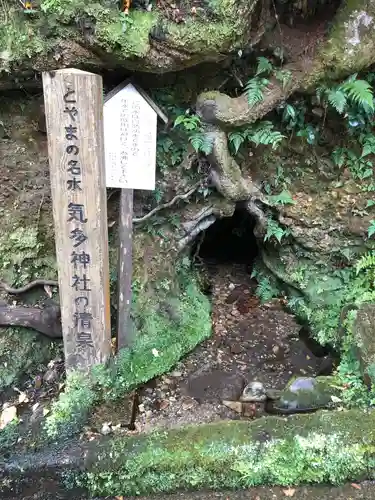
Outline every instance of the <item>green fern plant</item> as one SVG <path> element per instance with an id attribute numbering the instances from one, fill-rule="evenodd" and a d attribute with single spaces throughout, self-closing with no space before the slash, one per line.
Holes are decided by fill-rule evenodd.
<path id="1" fill-rule="evenodd" d="M 228 139 L 230 144 L 233 148 L 235 154 L 237 154 L 241 146 L 247 139 L 247 134 L 242 131 L 238 131 L 234 132 L 230 132 L 228 135 Z"/>
<path id="2" fill-rule="evenodd" d="M 174 129 L 178 126 L 182 126 L 185 130 L 190 132 L 191 131 L 200 129 L 201 125 L 201 122 L 199 117 L 195 115 L 191 115 L 189 112 L 185 112 L 187 113 L 177 116 L 174 122 Z"/>
<path id="3" fill-rule="evenodd" d="M 279 194 L 268 196 L 268 198 L 269 202 L 273 205 L 280 205 L 295 204 L 295 202 L 292 197 L 289 191 L 284 189 L 284 190 L 279 193 Z"/>
<path id="4" fill-rule="evenodd" d="M 189 140 L 195 151 L 204 153 L 206 155 L 210 154 L 212 151 L 213 145 L 212 141 L 207 135 L 200 131 L 193 133 L 189 138 Z"/>
<path id="5" fill-rule="evenodd" d="M 262 301 L 260 302 L 266 302 L 270 300 L 278 295 L 278 290 L 273 286 L 269 277 L 262 276 L 259 281 L 256 289 L 256 293 L 257 297 Z"/>
<path id="6" fill-rule="evenodd" d="M 254 143 L 256 147 L 261 144 L 264 145 L 271 145 L 274 150 L 286 136 L 285 136 L 278 131 L 274 130 L 274 126 L 272 122 L 268 121 L 262 121 L 257 124 L 251 127 L 246 130 L 246 134 L 247 140 Z"/>
<path id="7" fill-rule="evenodd" d="M 361 107 L 374 110 L 374 101 L 372 87 L 368 81 L 358 79 L 356 74 L 348 78 L 346 81 L 339 85 L 332 87 L 325 85 L 318 87 L 316 93 L 318 100 L 326 107 L 329 105 L 333 107 L 338 113 L 343 114 L 347 107 L 349 101 Z"/>
<path id="8" fill-rule="evenodd" d="M 258 76 L 264 73 L 268 75 L 274 71 L 274 67 L 270 60 L 265 57 L 258 57 L 257 59 L 257 63 L 256 76 Z"/>
<path id="9" fill-rule="evenodd" d="M 283 228 L 274 220 L 270 218 L 267 223 L 267 229 L 266 233 L 264 237 L 264 241 L 271 240 L 269 239 L 274 238 L 279 242 L 277 243 L 281 243 L 282 239 L 288 235 L 289 231 Z"/>
<path id="10" fill-rule="evenodd" d="M 245 92 L 247 95 L 249 107 L 253 107 L 258 104 L 264 100 L 264 96 L 263 92 L 269 83 L 269 79 L 258 77 L 254 77 L 248 81 L 245 87 Z"/>
<path id="11" fill-rule="evenodd" d="M 357 262 L 355 266 L 356 274 L 364 274 L 367 284 L 369 288 L 375 288 L 375 250 L 368 252 L 360 258 Z M 375 223 L 374 226 L 375 229 Z"/>
<path id="12" fill-rule="evenodd" d="M 371 238 L 375 233 L 375 220 L 371 220 L 370 223 L 368 230 L 368 237 Z"/>

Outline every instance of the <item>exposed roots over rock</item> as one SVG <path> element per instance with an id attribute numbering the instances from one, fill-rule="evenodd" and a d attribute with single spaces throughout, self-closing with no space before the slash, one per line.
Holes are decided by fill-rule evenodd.
<path id="1" fill-rule="evenodd" d="M 279 104 L 286 100 L 289 96 L 299 88 L 309 66 L 307 65 L 303 70 L 293 65 L 283 67 L 284 71 L 290 71 L 291 79 L 290 83 L 284 88 L 276 79 L 272 79 L 264 94 L 264 98 L 261 102 L 254 106 L 249 106 L 247 94 L 242 94 L 241 96 L 233 98 L 217 91 L 203 93 L 198 97 L 196 105 L 196 112 L 204 122 L 225 128 L 232 127 L 239 127 L 244 125 L 253 123 L 267 114 Z"/>

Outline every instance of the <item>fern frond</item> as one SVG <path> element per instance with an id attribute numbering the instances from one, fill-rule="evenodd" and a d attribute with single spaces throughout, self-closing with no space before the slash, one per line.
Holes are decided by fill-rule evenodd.
<path id="1" fill-rule="evenodd" d="M 270 300 L 276 296 L 278 292 L 278 290 L 272 286 L 270 279 L 267 277 L 262 277 L 260 280 L 256 289 L 256 294 L 262 302 L 266 302 Z"/>
<path id="2" fill-rule="evenodd" d="M 361 271 L 363 271 L 370 270 L 375 271 L 375 251 L 373 251 L 367 253 L 360 258 L 357 262 L 355 267 L 357 276 Z"/>
<path id="3" fill-rule="evenodd" d="M 237 154 L 240 147 L 246 139 L 246 138 L 243 133 L 239 132 L 230 132 L 228 136 L 229 141 L 233 146 L 235 153 L 236 154 Z"/>
<path id="4" fill-rule="evenodd" d="M 189 140 L 193 147 L 196 152 L 200 151 L 207 155 L 211 153 L 213 146 L 212 140 L 211 140 L 204 134 L 200 132 L 197 132 L 189 137 Z"/>
<path id="5" fill-rule="evenodd" d="M 257 66 L 256 75 L 258 76 L 263 73 L 264 73 L 268 74 L 272 72 L 273 68 L 273 66 L 272 64 L 267 58 L 263 57 L 258 57 L 257 59 L 258 63 Z"/>
<path id="6" fill-rule="evenodd" d="M 295 204 L 295 202 L 292 197 L 289 191 L 288 191 L 284 189 L 282 192 L 276 195 L 268 196 L 268 199 L 272 205 L 278 205 L 278 204 L 282 205 L 291 204 Z"/>
<path id="7" fill-rule="evenodd" d="M 373 93 L 371 85 L 367 81 L 363 80 L 356 80 L 352 81 L 347 81 L 338 88 L 343 90 L 351 100 L 361 106 L 368 105 L 373 111 L 374 107 L 374 100 Z"/>
<path id="8" fill-rule="evenodd" d="M 272 219 L 268 219 L 267 224 L 267 229 L 266 233 L 264 237 L 264 241 L 266 241 L 272 238 L 273 237 L 279 242 L 277 243 L 281 243 L 282 238 L 287 234 L 287 231 L 282 228 L 276 221 Z"/>
<path id="9" fill-rule="evenodd" d="M 245 91 L 247 95 L 248 99 L 248 103 L 250 107 L 252 107 L 262 102 L 264 98 L 263 91 L 265 89 L 269 82 L 268 80 L 263 78 L 256 77 L 250 80 L 249 80 L 245 87 Z"/>
<path id="10" fill-rule="evenodd" d="M 273 130 L 273 126 L 272 122 L 267 121 L 263 121 L 256 125 L 255 127 L 247 129 L 247 138 L 257 146 L 261 144 L 264 145 L 271 145 L 274 150 L 285 137 L 278 131 Z"/>
<path id="11" fill-rule="evenodd" d="M 347 103 L 347 99 L 345 94 L 342 90 L 338 89 L 330 89 L 327 94 L 327 99 L 329 103 L 338 113 L 342 114 L 344 111 L 345 107 Z"/>

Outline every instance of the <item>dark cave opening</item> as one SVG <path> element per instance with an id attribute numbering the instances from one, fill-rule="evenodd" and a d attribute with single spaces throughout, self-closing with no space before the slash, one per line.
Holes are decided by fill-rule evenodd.
<path id="1" fill-rule="evenodd" d="M 231 217 L 225 217 L 217 220 L 207 229 L 197 237 L 192 249 L 192 255 L 195 262 L 205 261 L 214 264 L 242 264 L 251 267 L 258 254 L 258 249 L 256 237 L 254 235 L 255 220 L 243 207 L 238 206 Z"/>

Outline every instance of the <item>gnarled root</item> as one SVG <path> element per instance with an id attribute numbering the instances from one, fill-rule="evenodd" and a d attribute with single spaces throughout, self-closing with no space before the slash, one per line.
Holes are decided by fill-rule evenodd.
<path id="1" fill-rule="evenodd" d="M 61 315 L 59 305 L 50 305 L 44 309 L 15 306 L 0 306 L 0 326 L 19 326 L 35 330 L 52 339 L 62 338 Z"/>

